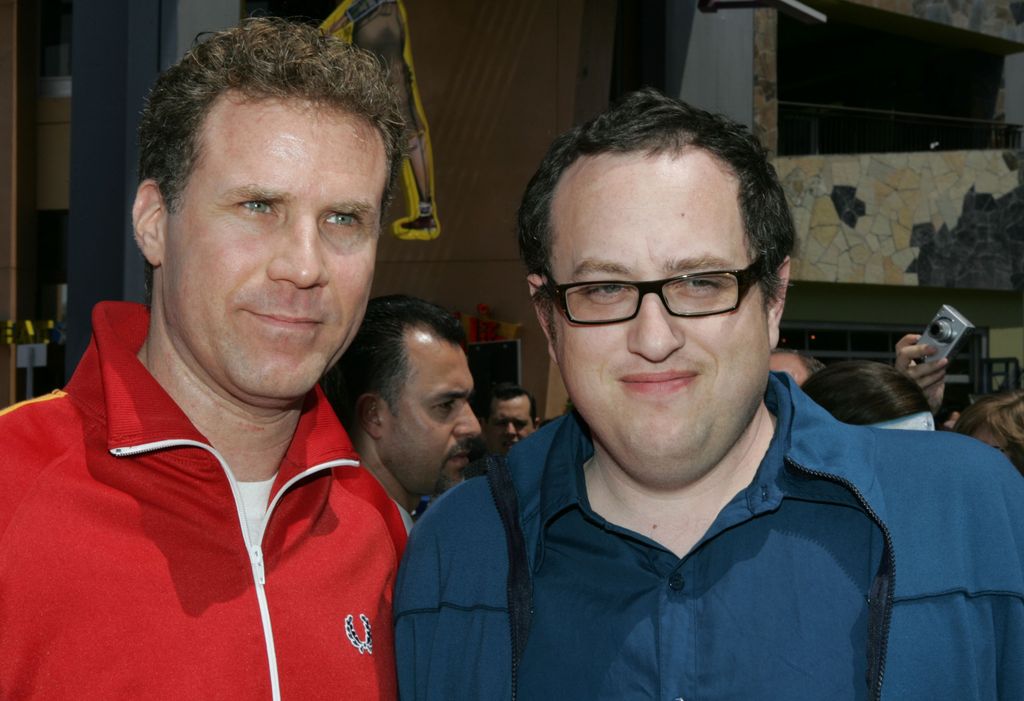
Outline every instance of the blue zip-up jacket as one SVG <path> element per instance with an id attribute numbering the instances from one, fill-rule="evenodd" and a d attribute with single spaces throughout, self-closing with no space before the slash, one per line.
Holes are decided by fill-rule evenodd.
<path id="1" fill-rule="evenodd" d="M 964 436 L 942 433 L 887 430 L 850 426 L 837 422 L 785 379 L 772 375 L 765 401 L 788 430 L 783 470 L 833 489 L 847 490 L 875 524 L 885 546 L 868 600 L 867 697 L 874 699 L 1024 700 L 1024 481 L 997 451 Z M 505 532 L 487 480 L 470 480 L 439 501 L 413 530 L 398 579 L 395 600 L 396 648 L 401 699 L 513 699 L 512 632 L 509 617 L 509 555 Z M 538 563 L 544 507 L 541 486 L 544 470 L 578 469 L 594 450 L 586 428 L 578 416 L 568 416 L 542 429 L 510 451 L 509 465 L 518 500 L 518 513 L 530 570 Z M 777 688 L 766 699 L 808 699 L 805 688 Z M 551 660 L 546 674 L 559 675 L 559 660 Z M 717 698 L 715 688 L 707 688 L 699 698 Z M 850 690 L 849 698 L 865 697 L 864 689 Z M 753 596 L 759 583 L 750 582 Z"/>

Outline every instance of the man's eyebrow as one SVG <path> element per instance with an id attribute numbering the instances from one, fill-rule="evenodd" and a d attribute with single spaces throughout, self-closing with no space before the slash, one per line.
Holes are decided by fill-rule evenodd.
<path id="1" fill-rule="evenodd" d="M 448 401 L 458 399 L 469 399 L 473 394 L 473 390 L 465 390 L 461 391 L 457 390 L 450 390 L 448 391 L 440 392 L 433 396 L 433 401 L 437 402 L 442 401 Z"/>
<path id="2" fill-rule="evenodd" d="M 746 267 L 746 263 L 732 261 L 713 255 L 700 256 L 674 259 L 665 262 L 662 266 L 663 271 L 669 276 L 708 271 L 740 269 Z"/>
<path id="3" fill-rule="evenodd" d="M 621 264 L 606 260 L 586 259 L 577 264 L 572 273 L 574 278 L 598 273 L 607 275 L 624 276 L 629 274 L 629 269 Z"/>
<path id="4" fill-rule="evenodd" d="M 264 187 L 254 184 L 245 184 L 226 191 L 225 197 L 232 200 L 247 201 L 257 201 L 278 202 L 288 199 L 288 194 L 282 191 Z"/>
<path id="5" fill-rule="evenodd" d="M 291 200 L 291 195 L 284 191 L 253 184 L 246 184 L 228 190 L 225 194 L 226 199 L 241 201 L 254 201 L 281 202 Z M 376 204 L 362 199 L 335 201 L 328 206 L 329 210 L 362 216 L 376 212 L 378 208 Z"/>
<path id="6" fill-rule="evenodd" d="M 332 203 L 327 207 L 333 211 L 352 214 L 360 216 L 373 213 L 378 209 L 376 204 L 363 200 L 346 200 Z"/>
<path id="7" fill-rule="evenodd" d="M 671 259 L 663 263 L 661 267 L 666 276 L 672 276 L 698 272 L 717 270 L 729 270 L 746 266 L 717 256 L 710 255 L 698 256 Z M 586 259 L 578 264 L 573 271 L 573 276 L 577 279 L 583 276 L 599 274 L 624 278 L 630 278 L 633 274 L 630 268 L 622 264 L 611 261 L 594 259 Z"/>

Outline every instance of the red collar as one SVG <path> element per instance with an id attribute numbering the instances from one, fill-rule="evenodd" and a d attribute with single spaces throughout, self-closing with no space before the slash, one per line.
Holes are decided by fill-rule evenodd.
<path id="1" fill-rule="evenodd" d="M 149 308 L 138 304 L 122 302 L 103 302 L 95 306 L 92 316 L 93 337 L 87 350 L 68 385 L 68 391 L 87 412 L 106 420 L 108 449 L 131 446 L 166 440 L 190 440 L 210 444 L 138 359 L 137 354 L 147 335 L 149 323 Z M 297 429 L 281 466 L 281 477 L 285 479 L 312 466 L 334 460 L 358 460 L 355 450 L 319 387 L 315 387 L 305 398 Z"/>

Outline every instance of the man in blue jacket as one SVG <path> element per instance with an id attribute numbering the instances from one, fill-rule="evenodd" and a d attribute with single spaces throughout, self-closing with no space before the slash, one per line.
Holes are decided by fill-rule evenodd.
<path id="1" fill-rule="evenodd" d="M 628 96 L 619 106 L 556 139 L 528 187 L 519 215 L 519 239 L 535 307 L 576 410 L 518 445 L 481 480 L 471 480 L 436 504 L 413 533 L 398 582 L 395 613 L 402 699 L 1021 699 L 1024 694 L 1024 483 L 997 451 L 958 436 L 872 429 L 839 424 L 808 399 L 785 375 L 769 375 L 767 358 L 778 339 L 794 232 L 783 191 L 759 144 L 741 126 L 647 90 Z"/>

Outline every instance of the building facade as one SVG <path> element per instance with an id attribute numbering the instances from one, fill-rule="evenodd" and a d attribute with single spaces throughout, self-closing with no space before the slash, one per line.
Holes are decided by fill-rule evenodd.
<path id="1" fill-rule="evenodd" d="M 979 327 L 973 343 L 953 368 L 951 401 L 1019 379 L 1024 343 L 1024 189 L 1020 124 L 1024 124 L 1024 3 L 1007 0 L 803 0 L 828 21 L 806 24 L 790 13 L 791 2 L 765 0 L 761 9 L 735 8 L 720 0 L 524 0 L 514 3 L 480 3 L 473 0 L 404 0 L 421 101 L 430 123 L 441 237 L 417 242 L 382 234 L 374 294 L 404 292 L 425 297 L 468 316 L 487 314 L 515 331 L 521 346 L 522 382 L 539 397 L 545 416 L 558 414 L 567 401 L 531 308 L 515 245 L 514 220 L 519 197 L 551 139 L 627 91 L 647 84 L 750 125 L 770 150 L 792 207 L 799 237 L 784 323 L 785 343 L 829 358 L 890 357 L 896 337 L 923 328 L 941 304 L 953 304 Z M 0 2 L 0 33 L 12 50 L 0 56 L 0 139 L 0 156 L 14 165 L 0 180 L 0 194 L 10 215 L 0 223 L 0 319 L 9 331 L 0 347 L 0 406 L 25 397 L 27 369 L 17 369 L 17 345 L 49 341 L 47 365 L 35 370 L 34 393 L 61 385 L 88 341 L 88 309 L 101 298 L 142 299 L 142 264 L 132 242 L 128 214 L 135 186 L 135 125 L 143 96 L 160 68 L 174 62 L 200 32 L 218 29 L 253 11 L 323 19 L 336 3 L 310 0 L 49 0 Z"/>

